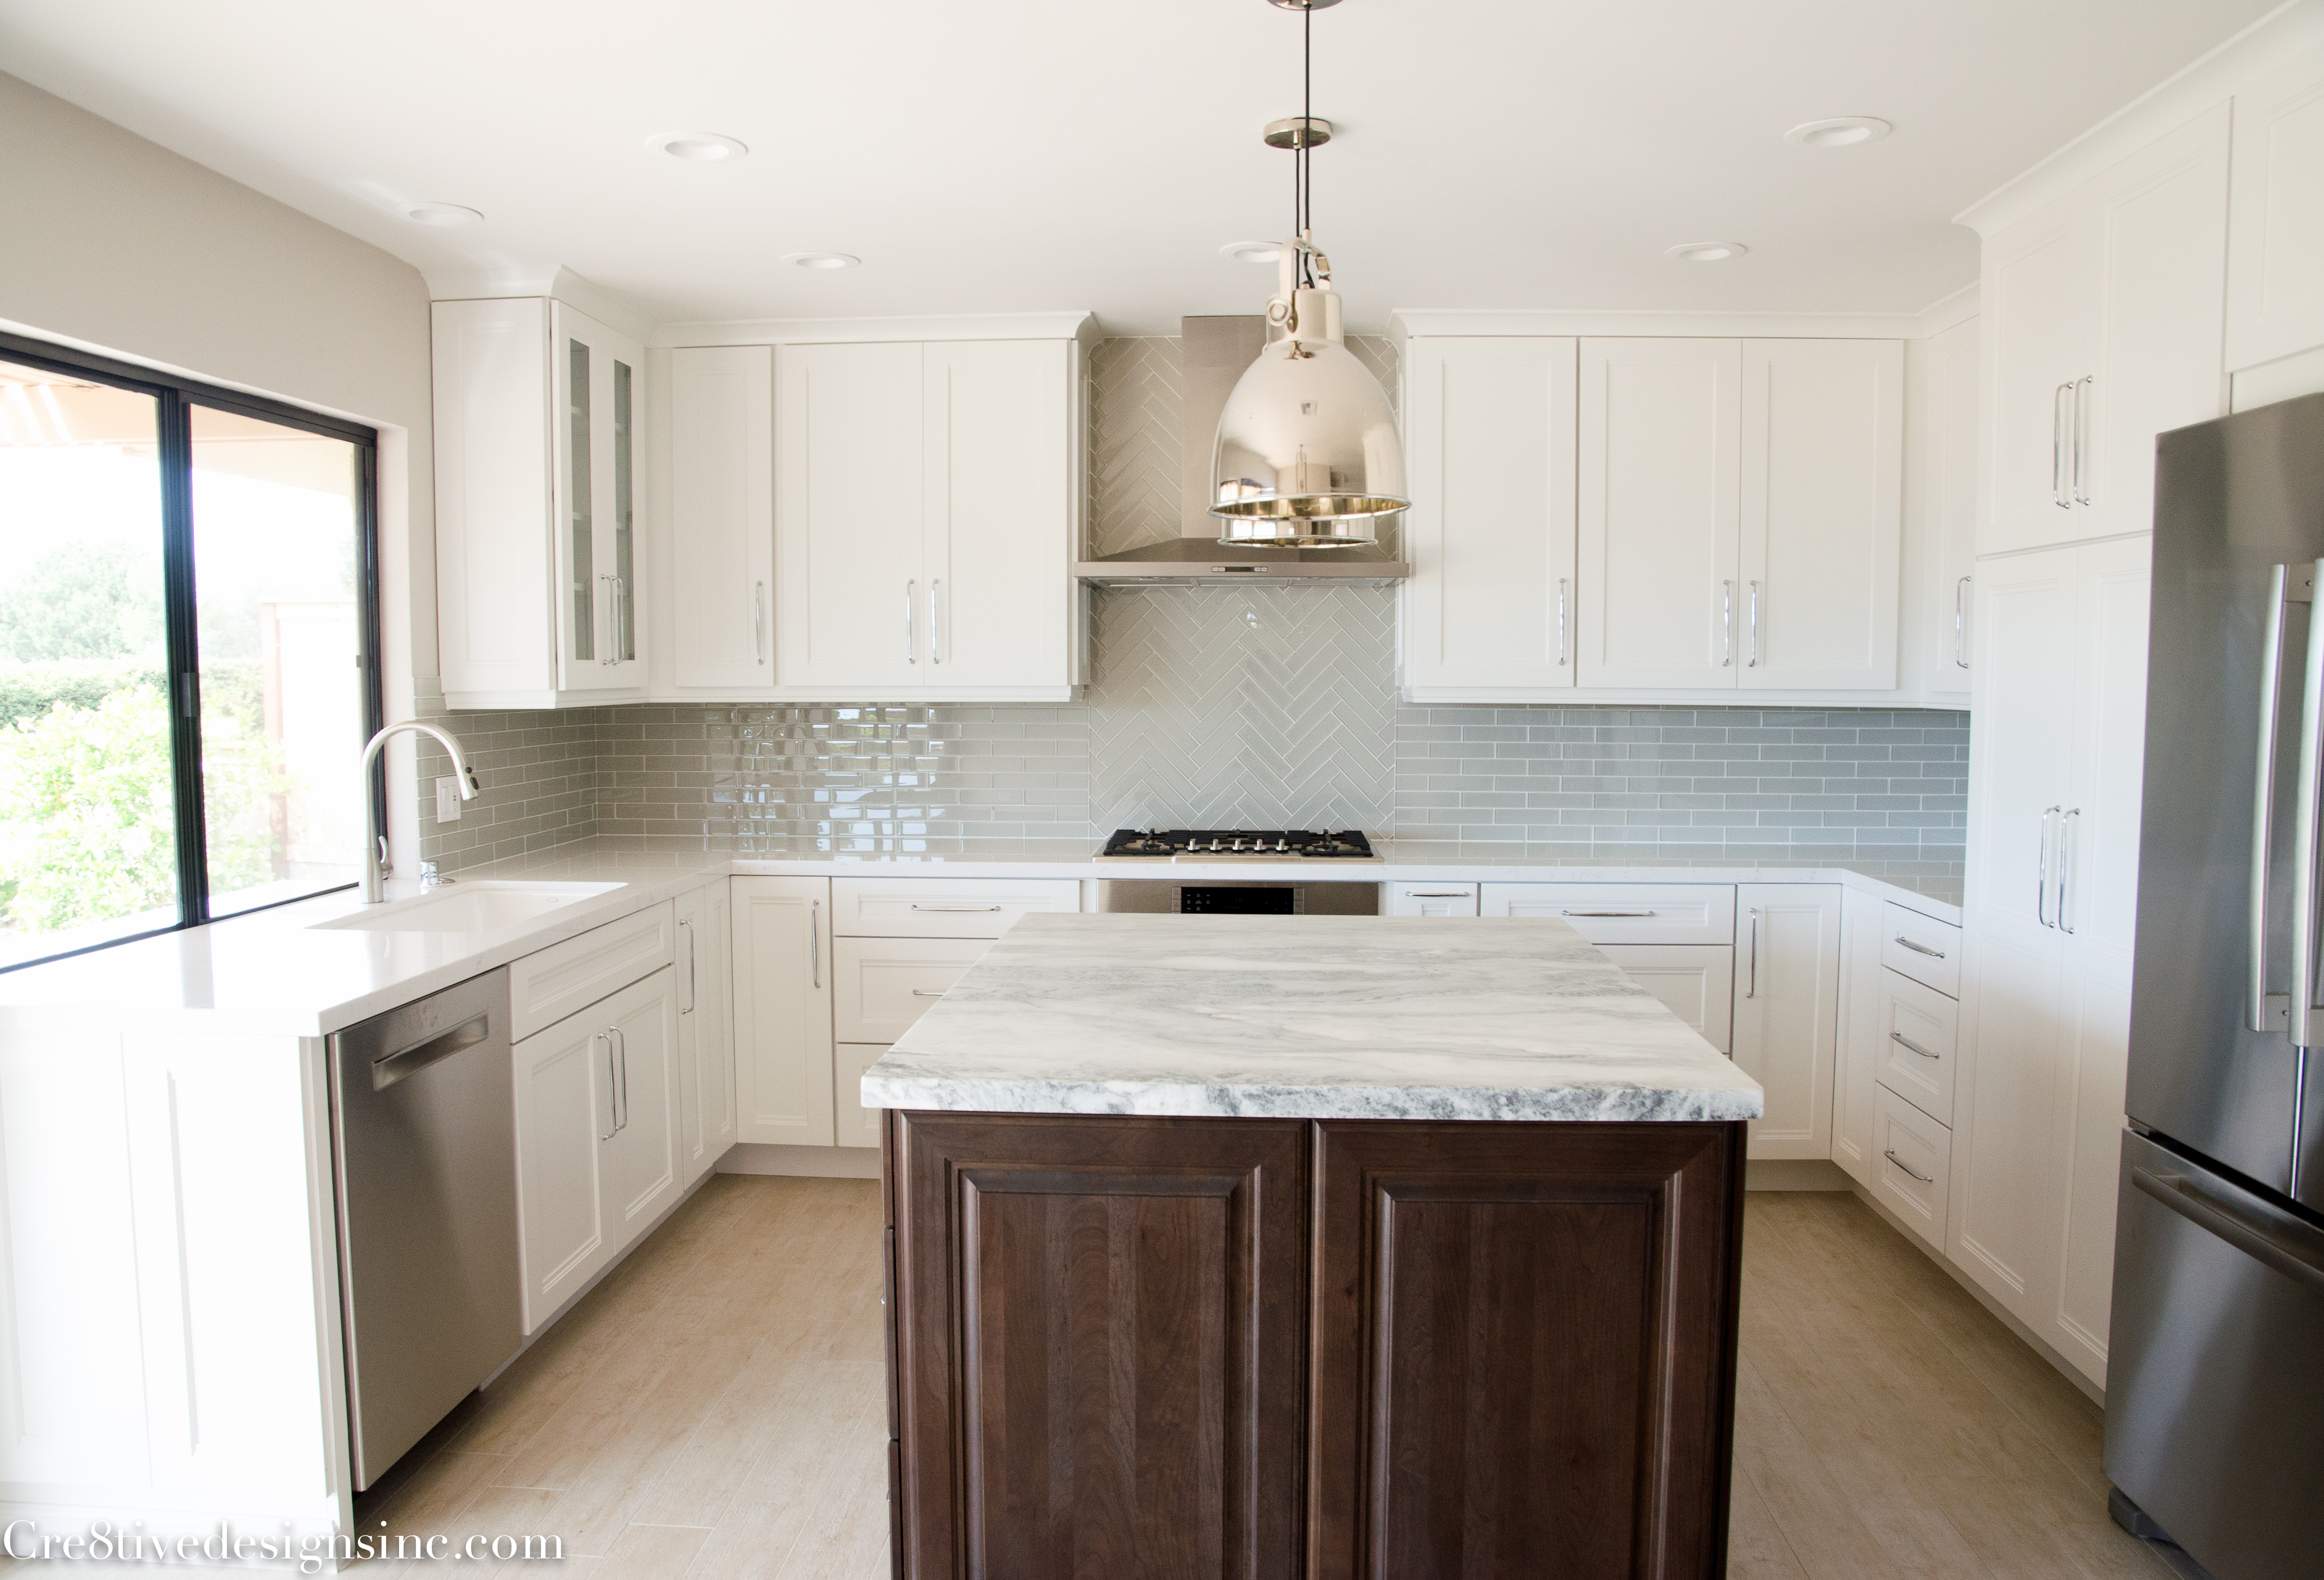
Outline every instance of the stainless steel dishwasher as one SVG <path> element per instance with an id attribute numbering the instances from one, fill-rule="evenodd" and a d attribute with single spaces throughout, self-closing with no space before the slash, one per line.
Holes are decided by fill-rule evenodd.
<path id="1" fill-rule="evenodd" d="M 355 1487 L 364 1489 L 521 1347 L 521 1278 L 508 972 L 487 973 L 334 1034 L 327 1040 L 342 1293 Z"/>

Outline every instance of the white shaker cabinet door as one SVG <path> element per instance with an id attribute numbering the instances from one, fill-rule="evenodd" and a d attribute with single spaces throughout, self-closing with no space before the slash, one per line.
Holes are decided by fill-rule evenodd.
<path id="1" fill-rule="evenodd" d="M 788 877 L 737 877 L 731 880 L 734 936 L 733 994 L 735 1025 L 736 1140 L 743 1141 L 828 1146 L 834 1143 L 832 984 L 834 973 L 828 879 Z"/>
<path id="2" fill-rule="evenodd" d="M 921 427 L 926 447 L 922 568 L 915 592 L 919 682 L 933 687 L 1065 687 L 1074 684 L 1071 623 L 1077 520 L 1073 495 L 1082 471 L 1074 457 L 1074 383 L 1078 347 L 1065 339 L 926 344 Z"/>
<path id="3" fill-rule="evenodd" d="M 1846 339 L 1754 339 L 1743 343 L 1741 479 L 1742 657 L 1737 683 L 1745 689 L 1894 690 L 1897 683 L 1904 418 L 1902 341 Z"/>
<path id="4" fill-rule="evenodd" d="M 2102 326 L 2098 286 L 2102 267 L 2101 233 L 2092 194 L 2085 188 L 2051 205 L 1992 238 L 1984 248 L 1981 296 L 1982 363 L 1986 394 L 1981 464 L 1987 503 L 1976 546 L 1983 556 L 2070 541 L 2079 534 L 2072 488 L 2072 417 L 2077 388 L 2098 362 Z"/>
<path id="5" fill-rule="evenodd" d="M 1570 688 L 1575 682 L 1575 406 L 1579 342 L 1572 337 L 1443 337 L 1411 340 L 1406 367 L 1407 457 L 1413 503 L 1404 518 L 1404 543 L 1414 571 L 1402 594 L 1406 625 L 1404 682 L 1420 695 L 1431 688 Z"/>
<path id="6" fill-rule="evenodd" d="M 1928 359 L 1927 409 L 1917 419 L 1923 425 L 1924 476 L 1914 489 L 1923 513 L 1923 536 L 1916 550 L 1927 569 L 1920 596 L 1933 642 L 1923 651 L 1922 689 L 1932 698 L 1967 707 L 1971 659 L 1970 618 L 1976 550 L 1980 344 L 1977 322 L 1970 320 L 1932 338 L 1921 348 Z"/>
<path id="7" fill-rule="evenodd" d="M 1886 985 L 1881 960 L 1885 904 L 1879 898 L 1861 892 L 1842 892 L 1841 996 L 1834 1076 L 1831 1159 L 1861 1183 L 1871 1187 L 1877 1176 L 1875 1091 L 1884 1060 Z"/>
<path id="8" fill-rule="evenodd" d="M 774 352 L 770 346 L 681 347 L 669 353 L 669 553 L 673 685 L 748 691 L 769 688 L 774 683 Z"/>
<path id="9" fill-rule="evenodd" d="M 523 1324 L 527 1334 L 535 1331 L 602 1269 L 618 1248 L 604 1211 L 602 1141 L 610 1131 L 613 1090 L 613 1054 L 601 1018 L 585 1011 L 514 1044 L 515 1103 L 523 1274 Z"/>
<path id="10" fill-rule="evenodd" d="M 542 298 L 438 301 L 431 305 L 436 533 L 442 683 L 449 697 L 545 695 L 557 688 L 556 585 L 548 485 L 551 467 L 549 303 Z"/>
<path id="11" fill-rule="evenodd" d="M 1831 884 L 1749 884 L 1738 886 L 1734 967 L 1736 977 L 1731 1057 L 1766 1089 L 1766 1114 L 1752 1123 L 1748 1155 L 1756 1159 L 1821 1159 L 1830 1157 L 1833 1067 L 1837 1046 L 1840 951 L 1840 888 Z"/>
<path id="12" fill-rule="evenodd" d="M 702 1177 L 735 1141 L 734 1068 L 730 994 L 731 937 L 728 881 L 722 878 L 677 900 L 678 955 L 675 964 L 678 1000 L 679 1140 L 687 1183 Z"/>
<path id="13" fill-rule="evenodd" d="M 2075 716 L 2077 548 L 2067 547 L 2029 555 L 1981 559 L 1978 564 L 1972 619 L 1976 705 L 1971 715 L 1970 780 L 1966 881 L 1968 910 L 2046 928 L 2055 902 L 2052 852 L 2058 822 L 2070 800 Z"/>
<path id="14" fill-rule="evenodd" d="M 1732 1030 L 1734 951 L 1730 946 L 1721 945 L 1601 945 L 1600 949 L 1632 979 L 1722 1054 L 1730 1051 Z"/>
<path id="15" fill-rule="evenodd" d="M 2076 552 L 2071 771 L 2052 850 L 2053 922 L 2080 947 L 2097 947 L 2127 958 L 2132 949 L 2136 907 L 2143 780 L 2152 541 L 2145 535 L 2085 546 Z"/>
<path id="16" fill-rule="evenodd" d="M 861 1081 L 866 1070 L 888 1049 L 885 1044 L 838 1043 L 835 1050 L 835 1133 L 837 1146 L 875 1148 L 881 1146 L 881 1129 L 884 1110 L 864 1107 L 861 1099 Z"/>
<path id="17" fill-rule="evenodd" d="M 926 684 L 927 593 L 922 537 L 924 472 L 922 347 L 917 343 L 785 346 L 777 356 L 776 620 L 777 680 L 788 687 L 829 685 L 844 697 L 861 686 L 901 688 Z"/>
<path id="18" fill-rule="evenodd" d="M 674 969 L 669 967 L 632 984 L 579 1018 L 601 1020 L 613 1046 L 613 1134 L 606 1140 L 602 1178 L 606 1197 L 604 1216 L 618 1249 L 628 1245 L 677 1200 L 683 1187 L 677 1073 L 678 994 Z"/>
<path id="19" fill-rule="evenodd" d="M 2324 252 L 2324 48 L 2316 48 L 2236 93 L 2234 101 L 2230 277 L 2226 325 L 2227 367 L 2240 371 L 2324 345 L 2324 270 L 2317 265 Z"/>
<path id="20" fill-rule="evenodd" d="M 1742 342 L 1729 339 L 1586 338 L 1579 346 L 1577 680 L 1582 688 L 1735 688 L 1741 659 L 1738 542 Z"/>

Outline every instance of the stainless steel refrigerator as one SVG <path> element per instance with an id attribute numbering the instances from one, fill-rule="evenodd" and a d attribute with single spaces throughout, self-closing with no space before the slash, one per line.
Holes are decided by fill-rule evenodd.
<path id="1" fill-rule="evenodd" d="M 2324 582 L 2324 395 L 2313 395 L 2162 435 L 2159 445 L 2135 967 L 2112 1308 L 2104 1462 L 2117 1519 L 2144 1535 L 2158 1527 L 2221 1580 L 2324 1576 L 2324 1012 L 2317 966 L 2324 890 L 2324 626 L 2313 600 Z"/>

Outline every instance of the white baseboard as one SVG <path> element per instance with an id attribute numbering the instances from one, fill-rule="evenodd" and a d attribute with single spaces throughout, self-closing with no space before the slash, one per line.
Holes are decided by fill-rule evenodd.
<path id="1" fill-rule="evenodd" d="M 722 1173 L 773 1176 L 878 1179 L 881 1173 L 881 1153 L 878 1148 L 815 1146 L 761 1143 L 736 1143 L 716 1161 L 715 1170 Z"/>

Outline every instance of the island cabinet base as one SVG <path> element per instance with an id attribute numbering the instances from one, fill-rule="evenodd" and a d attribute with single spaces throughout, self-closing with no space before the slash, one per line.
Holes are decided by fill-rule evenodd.
<path id="1" fill-rule="evenodd" d="M 1744 1132 L 1742 1123 L 1508 1123 L 906 1113 L 886 1116 L 892 1516 L 897 1573 L 912 1580 L 1109 1580 L 1132 1575 L 1259 1580 L 1710 1580 L 1724 1573 L 1733 1411 Z"/>

